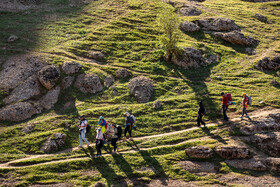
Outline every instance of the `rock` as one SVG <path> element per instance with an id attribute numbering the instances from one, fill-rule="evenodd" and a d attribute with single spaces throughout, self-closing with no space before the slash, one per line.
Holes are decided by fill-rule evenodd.
<path id="1" fill-rule="evenodd" d="M 206 174 L 212 173 L 216 173 L 218 169 L 218 168 L 214 163 L 210 162 L 206 162 L 192 161 L 182 161 L 180 163 L 183 169 L 191 173 L 208 173 Z"/>
<path id="2" fill-rule="evenodd" d="M 201 66 L 206 65 L 206 63 L 202 57 L 202 52 L 198 50 L 191 47 L 187 47 L 189 48 L 183 48 L 183 50 L 182 55 L 178 57 L 174 56 L 173 55 L 173 59 L 171 61 L 175 64 L 185 69 L 192 68 L 197 68 Z"/>
<path id="3" fill-rule="evenodd" d="M 113 85 L 114 81 L 114 78 L 111 76 L 107 76 L 104 80 L 104 86 L 109 87 L 112 85 Z"/>
<path id="4" fill-rule="evenodd" d="M 98 182 L 94 184 L 94 187 L 106 187 L 106 185 L 105 184 L 101 182 Z"/>
<path id="5" fill-rule="evenodd" d="M 194 6 L 186 5 L 182 5 L 184 6 L 180 9 L 180 13 L 185 16 L 197 16 L 201 14 L 202 12 L 195 7 Z"/>
<path id="6" fill-rule="evenodd" d="M 216 55 L 212 55 L 208 57 L 207 57 L 205 61 L 206 63 L 210 65 L 210 64 L 217 63 L 219 60 L 220 62 L 220 56 Z"/>
<path id="7" fill-rule="evenodd" d="M 41 57 L 37 56 L 33 56 L 22 55 L 18 56 L 15 56 L 10 58 L 4 63 L 2 67 L 2 71 L 0 73 L 0 90 L 9 91 L 10 89 L 14 89 L 16 87 L 31 76 L 35 74 L 40 70 L 47 64 L 45 62 Z"/>
<path id="8" fill-rule="evenodd" d="M 7 97 L 2 101 L 6 104 L 9 104 L 16 101 L 24 101 L 29 99 L 40 94 L 40 84 L 38 80 L 36 75 L 34 75 L 28 78 L 15 88 L 8 97 Z"/>
<path id="9" fill-rule="evenodd" d="M 153 81 L 150 79 L 143 76 L 141 76 L 131 79 L 128 85 L 129 91 L 130 89 L 130 94 L 132 94 L 136 99 L 139 103 L 144 103 L 149 101 L 151 96 L 152 96 L 153 92 Z"/>
<path id="10" fill-rule="evenodd" d="M 118 89 L 117 91 L 116 87 L 112 86 L 111 89 L 113 91 L 112 95 L 113 93 L 113 96 L 118 96 Z"/>
<path id="11" fill-rule="evenodd" d="M 252 48 L 245 48 L 245 50 L 246 54 L 251 55 L 255 55 L 256 54 L 254 49 Z"/>
<path id="12" fill-rule="evenodd" d="M 276 1 L 280 1 L 278 0 L 243 0 L 241 1 L 254 2 L 267 2 Z"/>
<path id="13" fill-rule="evenodd" d="M 127 69 L 123 68 L 122 69 L 118 69 L 116 72 L 116 77 L 122 79 L 120 78 L 125 78 L 131 75 L 130 74 L 130 73 Z"/>
<path id="14" fill-rule="evenodd" d="M 235 30 L 235 31 L 230 32 L 226 33 L 217 32 L 213 33 L 214 36 L 218 38 L 220 38 L 224 40 L 233 44 L 243 45 L 248 46 L 255 46 L 259 44 L 259 41 L 249 36 L 245 37 L 241 32 Z"/>
<path id="15" fill-rule="evenodd" d="M 78 76 L 76 81 L 75 83 L 75 87 L 79 89 L 81 92 L 86 93 L 91 93 L 93 94 L 99 92 L 103 90 L 103 85 L 102 85 L 98 76 L 94 74 L 82 74 Z"/>
<path id="16" fill-rule="evenodd" d="M 274 158 L 270 157 L 266 159 L 265 162 L 265 163 L 270 170 L 279 174 L 280 172 L 280 158 Z"/>
<path id="17" fill-rule="evenodd" d="M 62 67 L 62 70 L 68 75 L 69 75 L 77 73 L 82 70 L 82 65 L 74 61 L 70 61 L 72 62 L 65 62 Z"/>
<path id="18" fill-rule="evenodd" d="M 75 79 L 75 78 L 71 76 L 66 76 L 68 77 L 64 77 L 61 82 L 61 87 L 62 89 L 66 89 L 70 87 L 73 83 Z"/>
<path id="19" fill-rule="evenodd" d="M 48 110 L 52 108 L 53 108 L 54 104 L 58 101 L 58 99 L 60 92 L 60 86 L 58 86 L 52 89 L 53 90 L 48 91 L 48 93 L 41 98 L 38 102 L 39 106 L 40 106 Z"/>
<path id="20" fill-rule="evenodd" d="M 222 80 L 222 77 L 221 76 L 217 76 L 216 79 L 218 80 Z"/>
<path id="21" fill-rule="evenodd" d="M 10 43 L 11 43 L 19 39 L 17 36 L 13 35 L 12 35 L 8 38 L 7 42 Z"/>
<path id="22" fill-rule="evenodd" d="M 279 69 L 280 67 L 280 56 L 278 56 L 274 57 L 275 58 L 270 59 L 267 57 L 266 57 L 261 60 L 257 62 L 256 67 L 258 69 L 264 71 L 264 70 L 271 71 L 275 71 Z"/>
<path id="23" fill-rule="evenodd" d="M 94 60 L 103 60 L 105 56 L 102 52 L 98 51 L 91 51 L 88 53 L 89 57 L 90 58 Z"/>
<path id="24" fill-rule="evenodd" d="M 213 155 L 213 150 L 211 148 L 203 146 L 197 146 L 195 147 L 191 147 L 186 149 L 185 151 L 188 156 L 194 158 L 201 158 L 199 159 L 211 158 Z"/>
<path id="25" fill-rule="evenodd" d="M 31 103 L 27 102 L 21 102 L 13 104 L 4 107 L 0 109 L 0 122 L 1 120 L 16 121 L 21 121 L 29 118 L 35 114 L 39 112 L 37 110 Z"/>
<path id="26" fill-rule="evenodd" d="M 22 132 L 26 134 L 27 134 L 33 131 L 35 127 L 35 125 L 33 124 L 26 124 L 28 125 L 24 127 L 21 131 Z"/>
<path id="27" fill-rule="evenodd" d="M 263 22 L 267 22 L 267 17 L 264 16 L 260 14 L 256 13 L 255 16 L 259 21 Z"/>
<path id="28" fill-rule="evenodd" d="M 200 30 L 200 27 L 196 24 L 192 22 L 184 21 L 184 22 L 180 24 L 180 30 L 182 30 L 184 32 L 196 32 Z"/>
<path id="29" fill-rule="evenodd" d="M 206 0 L 190 0 L 188 1 L 200 2 L 204 2 Z"/>
<path id="30" fill-rule="evenodd" d="M 66 135 L 62 133 L 56 133 L 51 136 L 53 137 L 48 138 L 48 139 L 44 144 L 41 149 L 41 151 L 46 152 L 44 153 L 54 152 L 56 151 L 63 146 L 64 146 L 65 142 Z"/>
<path id="31" fill-rule="evenodd" d="M 63 107 L 64 109 L 68 109 L 75 108 L 75 101 L 69 101 L 65 103 Z"/>
<path id="32" fill-rule="evenodd" d="M 265 102 L 264 101 L 260 101 L 259 104 L 264 104 Z"/>
<path id="33" fill-rule="evenodd" d="M 222 147 L 217 147 L 215 148 L 215 152 L 223 158 L 226 159 L 239 159 L 243 158 L 244 159 L 252 158 L 253 154 L 250 150 L 245 147 L 229 146 L 220 146 Z"/>
<path id="34" fill-rule="evenodd" d="M 153 108 L 157 109 L 161 107 L 162 105 L 162 101 L 158 100 L 153 103 Z"/>
<path id="35" fill-rule="evenodd" d="M 255 159 L 256 158 L 252 158 L 250 159 L 240 159 L 228 160 L 224 161 L 229 165 L 235 168 L 240 169 L 244 169 L 258 171 L 265 171 L 267 169 L 265 165 L 260 161 Z"/>
<path id="36" fill-rule="evenodd" d="M 43 86 L 49 90 L 53 88 L 60 77 L 60 71 L 58 67 L 54 65 L 50 65 L 43 67 L 38 73 L 38 78 L 40 82 Z"/>
<path id="37" fill-rule="evenodd" d="M 172 5 L 171 6 L 175 7 L 177 3 L 173 1 L 169 0 L 165 3 Z"/>
<path id="38" fill-rule="evenodd" d="M 239 30 L 241 29 L 237 26 L 233 20 L 226 18 L 205 18 L 207 19 L 203 19 L 196 21 L 202 28 L 203 30 L 210 31 L 230 31 Z"/>

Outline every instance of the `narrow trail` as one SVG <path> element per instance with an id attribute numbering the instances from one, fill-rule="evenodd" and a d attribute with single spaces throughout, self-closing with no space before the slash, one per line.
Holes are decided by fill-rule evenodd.
<path id="1" fill-rule="evenodd" d="M 65 159 L 58 160 L 41 163 L 25 166 L 10 166 L 14 163 L 32 159 L 48 157 L 57 155 L 69 152 L 78 150 L 80 148 L 76 147 L 73 147 L 75 148 L 70 148 L 62 151 L 50 154 L 33 155 L 29 155 L 28 157 L 11 161 L 6 163 L 0 164 L 0 168 L 11 168 L 9 169 L 16 168 L 29 167 L 47 164 L 64 162 L 66 161 L 81 160 L 90 159 L 89 157 L 85 157 Z M 199 127 L 193 127 L 191 128 L 162 134 L 152 135 L 140 137 L 133 138 L 133 140 L 141 140 L 160 137 L 179 134 L 182 133 L 199 129 Z M 208 136 L 204 136 L 206 137 L 195 138 L 197 139 L 192 139 L 181 142 L 177 144 L 173 144 L 157 146 L 149 148 L 143 148 L 120 152 L 121 153 L 128 153 L 132 152 L 149 150 L 157 148 L 161 148 L 166 147 L 175 146 L 189 142 L 200 140 L 205 138 L 208 139 L 214 139 Z M 257 111 L 251 112 L 250 115 L 251 119 L 256 118 L 267 116 L 271 113 L 280 113 L 280 109 L 269 109 L 265 108 Z M 219 122 L 215 123 L 207 124 L 207 127 L 209 127 L 217 125 L 222 124 L 222 122 Z M 239 122 L 241 118 L 233 118 L 233 119 L 226 123 L 235 122 Z M 95 144 L 90 144 L 91 147 L 95 146 Z M 104 156 L 107 155 L 111 155 L 109 154 L 104 154 Z"/>

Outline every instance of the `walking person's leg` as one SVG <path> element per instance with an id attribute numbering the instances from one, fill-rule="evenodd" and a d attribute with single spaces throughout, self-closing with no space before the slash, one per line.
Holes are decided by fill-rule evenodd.
<path id="1" fill-rule="evenodd" d="M 132 136 L 132 125 L 129 125 L 129 134 L 131 138 Z"/>
<path id="2" fill-rule="evenodd" d="M 82 144 L 82 138 L 81 133 L 80 131 L 79 138 L 80 143 L 79 147 L 82 147 L 83 142 Z"/>
<path id="3" fill-rule="evenodd" d="M 99 140 L 96 140 L 96 144 L 97 154 L 98 157 L 100 154 L 100 149 L 99 144 L 100 146 Z"/>
<path id="4" fill-rule="evenodd" d="M 89 142 L 88 141 L 85 137 L 85 131 L 83 129 L 81 132 L 82 139 L 86 142 L 86 143 L 89 147 Z"/>
<path id="5" fill-rule="evenodd" d="M 128 126 L 126 126 L 124 132 L 124 136 L 125 138 L 128 130 Z"/>
<path id="6" fill-rule="evenodd" d="M 200 115 L 198 113 L 197 120 L 197 126 L 200 127 Z"/>
<path id="7" fill-rule="evenodd" d="M 204 128 L 206 124 L 205 123 L 202 119 L 203 117 L 203 115 L 200 116 L 200 121 L 202 124 L 203 126 L 204 124 Z"/>

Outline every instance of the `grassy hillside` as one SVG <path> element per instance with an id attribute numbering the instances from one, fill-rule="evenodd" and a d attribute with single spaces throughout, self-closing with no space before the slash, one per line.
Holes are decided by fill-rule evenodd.
<path id="1" fill-rule="evenodd" d="M 183 48 L 191 46 L 202 51 L 207 56 L 215 54 L 221 57 L 220 61 L 212 65 L 196 69 L 185 70 L 164 61 L 163 57 L 164 51 L 159 41 L 162 32 L 157 25 L 157 14 L 169 6 L 171 6 L 159 0 L 103 0 L 91 1 L 87 4 L 80 3 L 72 6 L 65 0 L 50 0 L 36 8 L 21 12 L 0 12 L 0 49 L 1 63 L 12 55 L 27 54 L 39 54 L 51 58 L 53 63 L 59 65 L 66 61 L 77 61 L 83 65 L 83 71 L 95 73 L 100 77 L 102 82 L 107 75 L 115 76 L 116 69 L 127 68 L 133 75 L 126 79 L 116 79 L 114 85 L 119 94 L 114 97 L 112 88 L 107 88 L 97 94 L 83 94 L 73 86 L 62 92 L 58 102 L 54 109 L 20 123 L 1 121 L 0 134 L 0 162 L 5 162 L 25 157 L 29 154 L 43 154 L 40 148 L 49 136 L 56 132 L 62 132 L 67 135 L 66 144 L 62 149 L 78 146 L 78 132 L 76 126 L 79 115 L 86 115 L 89 122 L 93 125 L 97 124 L 97 119 L 101 115 L 111 122 L 122 125 L 124 121 L 122 114 L 126 111 L 132 112 L 137 117 L 137 131 L 133 132 L 134 136 L 144 136 L 182 130 L 196 125 L 196 116 L 199 100 L 203 101 L 207 111 L 206 119 L 208 123 L 219 121 L 221 117 L 221 91 L 230 92 L 238 105 L 231 106 L 229 112 L 231 118 L 241 115 L 240 105 L 242 93 L 245 92 L 253 97 L 253 105 L 248 109 L 251 111 L 266 107 L 280 108 L 279 87 L 271 85 L 272 80 L 280 81 L 279 72 L 264 73 L 254 67 L 256 62 L 266 56 L 273 55 L 280 52 L 280 24 L 279 2 L 263 3 L 251 3 L 238 0 L 207 0 L 203 3 L 199 3 L 198 7 L 203 13 L 199 16 L 184 17 L 178 14 L 181 20 L 191 21 L 206 17 L 224 17 L 232 19 L 241 29 L 243 33 L 260 40 L 260 44 L 256 47 L 256 55 L 247 55 L 243 46 L 233 45 L 213 37 L 209 34 L 201 32 L 193 34 L 181 33 L 179 44 Z M 0 176 L 14 184 L 25 186 L 30 184 L 62 182 L 67 180 L 79 186 L 89 186 L 98 181 L 103 181 L 109 184 L 143 185 L 154 179 L 162 179 L 162 185 L 167 178 L 213 184 L 220 183 L 214 176 L 202 177 L 187 172 L 178 165 L 178 161 L 188 159 L 184 152 L 184 148 L 194 145 L 209 145 L 218 143 L 229 134 L 221 130 L 217 131 L 217 125 L 205 130 L 197 130 L 178 136 L 167 137 L 163 139 L 134 140 L 138 147 L 154 149 L 133 153 L 128 153 L 121 155 L 114 155 L 96 159 L 76 160 L 21 169 L 0 169 Z M 141 75 L 151 78 L 155 82 L 153 95 L 149 103 L 140 104 L 130 95 L 127 87 L 129 79 Z M 105 62 L 101 63 L 92 62 L 87 55 L 90 50 L 102 51 L 105 55 Z M 86 156 L 84 151 L 80 150 L 69 153 L 46 158 L 48 160 L 56 160 L 60 158 L 77 158 Z M 254 17 L 255 13 L 260 13 L 275 22 L 271 24 L 261 22 Z M 28 135 L 21 132 L 22 127 L 31 123 L 35 123 L 35 130 Z M 75 108 L 64 110 L 63 105 L 70 100 L 75 100 Z M 13 43 L 7 43 L 7 38 L 12 34 L 17 35 L 20 39 Z M 159 99 L 164 103 L 160 109 L 153 109 L 153 102 Z M 185 140 L 207 136 L 211 138 L 202 141 L 184 142 Z M 132 150 L 129 143 L 125 142 L 120 145 L 122 151 Z M 221 172 L 233 170 L 221 162 Z M 38 163 L 44 162 L 44 158 L 26 161 Z M 6 94 L 0 91 L 0 105 Z M 154 168 L 155 170 L 140 171 L 142 167 Z M 89 140 L 94 141 L 94 131 L 89 136 Z M 163 148 L 155 147 L 169 144 L 173 146 Z M 73 125 L 69 128 L 64 126 L 67 122 Z M 90 156 L 94 149 L 85 151 Z M 174 7 L 174 11 L 178 11 L 178 7 Z M 221 76 L 221 81 L 216 77 Z"/>

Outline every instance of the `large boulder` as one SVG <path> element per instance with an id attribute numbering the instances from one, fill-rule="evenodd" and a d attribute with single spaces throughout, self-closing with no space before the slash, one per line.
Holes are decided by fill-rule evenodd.
<path id="1" fill-rule="evenodd" d="M 236 23 L 232 20 L 227 18 L 223 18 L 219 17 L 220 18 L 209 18 L 203 19 L 196 21 L 202 28 L 203 30 L 212 31 L 227 31 L 240 30 L 240 29 Z"/>
<path id="2" fill-rule="evenodd" d="M 143 76 L 141 76 L 131 79 L 128 85 L 129 91 L 130 89 L 130 94 L 132 94 L 136 99 L 139 103 L 144 103 L 149 101 L 151 96 L 152 96 L 153 92 L 153 81 L 150 79 Z"/>
<path id="3" fill-rule="evenodd" d="M 63 78 L 61 82 L 61 87 L 62 89 L 66 89 L 70 87 L 73 83 L 75 79 L 73 76 L 67 76 Z"/>
<path id="4" fill-rule="evenodd" d="M 65 143 L 66 135 L 62 133 L 56 133 L 54 134 L 49 138 L 47 140 L 44 144 L 41 149 L 41 151 L 48 153 L 50 152 L 54 152 L 58 150 L 60 148 L 65 145 Z"/>
<path id="5" fill-rule="evenodd" d="M 49 90 L 53 88 L 60 77 L 60 71 L 59 67 L 58 67 L 54 65 L 50 65 L 43 67 L 38 73 L 38 78 L 40 82 L 43 86 Z"/>
<path id="6" fill-rule="evenodd" d="M 81 92 L 86 93 L 95 93 L 99 92 L 103 90 L 103 85 L 102 85 L 98 76 L 94 74 L 82 74 L 78 76 L 76 81 L 75 83 L 75 87 L 79 89 Z"/>
<path id="7" fill-rule="evenodd" d="M 196 24 L 192 22 L 184 21 L 184 22 L 180 24 L 180 30 L 182 30 L 184 32 L 196 32 L 200 30 L 200 27 Z"/>
<path id="8" fill-rule="evenodd" d="M 187 5 L 182 5 L 184 6 L 180 9 L 180 13 L 185 16 L 197 16 L 201 14 L 202 12 L 200 10 L 193 6 Z"/>
<path id="9" fill-rule="evenodd" d="M 104 80 L 104 86 L 108 87 L 112 86 L 114 82 L 114 78 L 111 76 L 107 76 Z"/>
<path id="10" fill-rule="evenodd" d="M 18 103 L 9 105 L 4 107 L 0 109 L 0 122 L 1 120 L 16 121 L 21 121 L 29 118 L 38 112 L 37 108 L 32 104 L 28 102 L 20 102 Z"/>
<path id="11" fill-rule="evenodd" d="M 70 61 L 72 62 L 65 62 L 62 66 L 62 70 L 68 75 L 74 74 L 77 73 L 82 70 L 82 65 L 74 61 Z"/>
<path id="12" fill-rule="evenodd" d="M 246 37 L 245 35 L 240 32 L 236 30 L 231 32 L 225 33 L 217 32 L 213 33 L 215 37 L 220 38 L 224 40 L 233 44 L 243 45 L 248 46 L 255 46 L 259 44 L 259 41 L 249 36 Z"/>
<path id="13" fill-rule="evenodd" d="M 45 61 L 40 57 L 38 56 L 34 56 L 20 55 L 22 56 L 17 56 L 9 58 L 3 65 L 2 67 L 2 71 L 0 73 L 0 90 L 3 90 L 8 91 L 15 88 L 16 87 L 31 76 L 35 74 L 40 70 L 46 65 Z"/>
<path id="14" fill-rule="evenodd" d="M 253 157 L 253 153 L 248 149 L 246 147 L 230 146 L 220 146 L 222 147 L 217 147 L 215 148 L 215 152 L 223 158 L 226 159 L 245 159 L 251 158 Z"/>
<path id="15" fill-rule="evenodd" d="M 186 149 L 185 151 L 188 156 L 194 158 L 202 158 L 200 159 L 211 158 L 213 155 L 213 150 L 211 148 L 203 146 L 197 146 L 195 147 L 191 147 Z"/>
<path id="16" fill-rule="evenodd" d="M 122 69 L 118 69 L 116 72 L 116 77 L 122 79 L 120 78 L 125 78 L 131 75 L 130 74 L 130 73 L 127 69 L 123 68 Z"/>
<path id="17" fill-rule="evenodd" d="M 40 98 L 38 102 L 39 106 L 40 106 L 48 110 L 51 109 L 58 100 L 58 99 L 60 92 L 60 86 L 58 86 L 52 89 L 53 90 L 48 91 L 46 95 L 45 95 L 41 98 Z"/>
<path id="18" fill-rule="evenodd" d="M 235 168 L 240 169 L 244 169 L 258 171 L 265 171 L 267 169 L 265 165 L 259 160 L 254 159 L 256 158 L 252 158 L 250 159 L 240 159 L 228 160 L 224 161 L 229 165 Z"/>
<path id="19" fill-rule="evenodd" d="M 274 158 L 270 157 L 266 159 L 265 162 L 265 163 L 270 170 L 279 174 L 280 172 L 280 158 Z"/>
<path id="20" fill-rule="evenodd" d="M 102 52 L 98 51 L 89 51 L 88 55 L 89 57 L 90 58 L 94 60 L 103 60 L 105 56 Z"/>
<path id="21" fill-rule="evenodd" d="M 9 104 L 16 101 L 22 101 L 27 100 L 31 98 L 40 94 L 40 84 L 38 80 L 36 75 L 34 75 L 28 78 L 15 88 L 8 97 L 6 97 L 3 101 L 5 104 Z"/>
<path id="22" fill-rule="evenodd" d="M 263 71 L 265 70 L 270 71 L 274 71 L 279 69 L 280 67 L 280 56 L 277 56 L 275 57 L 271 59 L 270 59 L 267 57 L 266 57 L 261 60 L 257 62 L 256 67 L 258 69 Z"/>
<path id="23" fill-rule="evenodd" d="M 154 108 L 156 109 L 161 108 L 162 104 L 163 104 L 161 100 L 158 100 L 153 103 L 153 108 Z"/>

